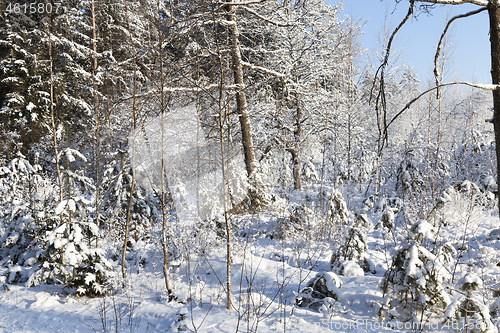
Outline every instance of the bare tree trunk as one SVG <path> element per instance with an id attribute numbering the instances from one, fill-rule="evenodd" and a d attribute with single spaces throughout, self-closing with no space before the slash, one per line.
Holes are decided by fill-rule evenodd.
<path id="1" fill-rule="evenodd" d="M 500 24 L 500 0 L 490 0 L 487 7 L 489 16 L 490 28 L 491 59 L 491 75 L 493 84 L 500 84 L 500 29 L 498 28 Z M 493 92 L 494 117 L 493 121 L 496 147 L 497 169 L 497 180 L 500 173 L 500 91 L 497 87 Z M 498 206 L 500 210 L 500 196 L 498 196 Z"/>
<path id="2" fill-rule="evenodd" d="M 227 194 L 226 185 L 226 174 L 224 140 L 224 135 L 223 110 L 221 100 L 219 110 L 219 119 L 220 141 L 221 148 L 222 170 L 222 189 L 224 214 L 224 218 L 226 226 L 226 239 L 227 261 L 227 285 L 226 283 L 227 291 L 227 301 L 226 305 L 228 310 L 232 310 L 233 306 L 232 305 L 231 270 L 232 260 L 232 248 L 231 229 L 231 225 L 228 214 Z M 222 96 L 222 89 L 221 94 Z"/>
<path id="3" fill-rule="evenodd" d="M 49 34 L 49 52 L 50 74 L 50 100 L 51 122 L 52 129 L 53 135 L 53 146 L 54 150 L 55 158 L 56 169 L 59 187 L 59 201 L 61 202 L 63 199 L 63 186 L 61 172 L 59 162 L 59 156 L 57 140 L 57 128 L 55 119 L 54 100 L 54 90 L 53 67 L 52 44 L 51 32 L 52 26 L 52 17 L 50 17 Z M 61 250 L 61 264 L 64 270 L 65 268 L 65 246 Z M 62 211 L 59 216 L 61 224 L 64 223 Z M 63 274 L 65 279 L 66 274 Z"/>
<path id="4" fill-rule="evenodd" d="M 158 31 L 160 71 L 161 98 L 161 194 L 162 216 L 162 247 L 164 259 L 163 262 L 163 272 L 167 293 L 169 297 L 172 293 L 168 280 L 168 253 L 166 237 L 166 226 L 167 228 L 165 205 L 165 162 L 164 139 L 165 134 L 164 127 L 164 114 L 165 110 L 164 89 L 163 57 L 162 56 L 162 39 L 163 37 L 161 33 L 161 16 L 158 19 Z M 160 3 L 158 0 L 158 10 L 160 10 Z"/>
<path id="5" fill-rule="evenodd" d="M 296 127 L 294 132 L 295 146 L 291 153 L 292 153 L 293 165 L 294 189 L 299 190 L 301 189 L 300 166 L 300 138 L 302 131 L 301 123 L 302 121 L 302 112 L 299 101 L 297 101 L 296 118 Z"/>
<path id="6" fill-rule="evenodd" d="M 300 169 L 299 154 L 299 150 L 296 148 L 289 150 L 292 156 L 293 170 L 292 168 L 293 173 L 294 183 L 294 189 L 296 190 L 300 190 L 301 188 Z"/>
<path id="7" fill-rule="evenodd" d="M 92 48 L 93 52 L 92 57 L 92 65 L 91 63 L 92 71 L 93 95 L 93 105 L 95 128 L 95 166 L 96 170 L 95 174 L 96 180 L 96 220 L 95 222 L 98 228 L 100 226 L 99 215 L 99 207 L 100 191 L 99 189 L 100 185 L 99 174 L 100 144 L 100 136 L 98 116 L 97 107 L 97 97 L 96 88 L 95 73 L 97 69 L 97 58 L 96 35 L 95 6 L 95 0 L 91 2 L 92 30 L 92 39 L 93 37 Z M 99 245 L 99 239 L 97 236 L 96 241 L 96 247 L 100 246 Z"/>
<path id="8" fill-rule="evenodd" d="M 218 117 L 219 135 L 221 152 L 222 174 L 222 188 L 221 186 L 223 200 L 224 218 L 226 226 L 226 248 L 227 252 L 226 265 L 226 290 L 227 296 L 226 303 L 226 307 L 229 311 L 233 309 L 232 300 L 231 268 L 232 262 L 232 251 L 231 228 L 228 212 L 227 195 L 226 168 L 224 140 L 224 107 L 223 102 L 224 92 L 223 88 L 224 82 L 224 71 L 222 58 L 222 54 L 217 37 L 217 26 L 214 24 L 214 33 L 219 61 L 220 78 L 219 85 L 219 98 L 218 103 L 219 113 Z M 244 92 L 242 91 L 243 100 L 242 101 L 246 111 L 246 101 Z M 239 51 L 237 37 L 237 29 L 236 32 L 236 49 L 239 55 Z M 241 99 L 237 95 L 238 105 L 239 109 Z M 228 8 L 228 12 L 232 12 L 232 8 Z M 240 71 L 241 69 L 241 62 L 239 62 Z M 232 20 L 234 21 L 234 16 L 232 16 Z M 239 61 L 241 61 L 241 57 L 239 56 Z M 214 22 L 215 20 L 215 13 L 214 15 Z"/>
<path id="9" fill-rule="evenodd" d="M 251 133 L 251 128 L 249 120 L 245 90 L 241 53 L 239 47 L 239 33 L 234 13 L 234 9 L 232 5 L 226 5 L 227 14 L 227 19 L 230 23 L 228 27 L 231 46 L 231 53 L 233 64 L 233 72 L 235 84 L 239 87 L 236 93 L 237 110 L 239 117 L 242 135 L 242 142 L 245 160 L 245 164 L 248 176 L 249 176 L 255 171 L 255 156 Z"/>
<path id="10" fill-rule="evenodd" d="M 354 29 L 353 22 L 349 22 L 348 51 L 349 49 L 348 56 L 347 76 L 348 80 L 347 95 L 348 100 L 347 107 L 347 134 L 348 138 L 347 147 L 347 184 L 348 182 L 347 191 L 347 202 L 349 206 L 351 200 L 351 196 L 350 189 L 351 191 L 352 165 L 352 146 L 353 136 L 352 132 L 353 128 L 353 114 L 355 98 L 355 88 L 353 82 L 355 74 L 354 55 L 354 48 L 355 38 L 353 32 Z"/>
<path id="11" fill-rule="evenodd" d="M 128 11 L 127 13 L 127 21 L 128 31 L 130 36 L 130 40 L 131 44 L 133 57 L 134 79 L 133 102 L 132 108 L 133 114 L 133 132 L 132 155 L 132 180 L 130 190 L 130 195 L 127 210 L 125 229 L 125 236 L 122 253 L 122 275 L 125 282 L 126 279 L 126 260 L 125 258 L 129 235 L 129 229 L 131 208 L 133 199 L 133 194 L 135 183 L 135 144 L 137 128 L 136 113 L 136 106 L 137 84 L 137 77 L 136 56 L 134 44 L 130 28 L 128 16 Z"/>
<path id="12" fill-rule="evenodd" d="M 291 155 L 292 159 L 292 169 L 294 184 L 294 190 L 301 190 L 300 165 L 300 138 L 302 130 L 301 123 L 302 113 L 299 102 L 297 97 L 295 120 L 295 128 L 293 133 L 294 135 L 294 147 L 286 149 Z"/>

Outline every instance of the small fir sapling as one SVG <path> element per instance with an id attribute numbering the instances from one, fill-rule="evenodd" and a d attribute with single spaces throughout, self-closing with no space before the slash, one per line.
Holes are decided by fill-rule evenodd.
<path id="1" fill-rule="evenodd" d="M 391 267 L 385 274 L 381 282 L 380 286 L 386 297 L 388 308 L 402 309 L 406 311 L 400 311 L 403 320 L 408 320 L 419 311 L 424 311 L 430 307 L 445 308 L 450 302 L 448 294 L 444 290 L 443 283 L 449 279 L 450 275 L 443 265 L 450 260 L 454 250 L 450 245 L 444 245 L 438 249 L 437 253 L 433 253 L 435 233 L 433 226 L 423 219 L 413 225 L 406 240 L 396 251 L 393 257 Z"/>
<path id="2" fill-rule="evenodd" d="M 385 209 L 382 214 L 380 220 L 380 224 L 384 227 L 388 229 L 393 229 L 395 225 L 395 213 L 397 213 L 397 209 L 387 206 L 386 205 Z"/>
<path id="3" fill-rule="evenodd" d="M 0 196 L 4 199 L 0 205 L 0 260 L 3 264 L 9 266 L 8 282 L 25 282 L 32 273 L 33 267 L 37 264 L 38 258 L 44 247 L 43 237 L 47 231 L 54 227 L 53 221 L 46 215 L 45 208 L 52 200 L 52 193 L 53 187 L 48 179 L 43 178 L 43 172 L 40 166 L 31 164 L 20 154 L 5 166 L 0 168 Z"/>
<path id="4" fill-rule="evenodd" d="M 401 199 L 397 198 L 383 198 L 379 203 L 377 207 L 382 213 L 379 223 L 377 223 L 376 227 L 377 229 L 380 225 L 388 229 L 392 229 L 394 228 L 397 215 L 401 209 L 402 203 Z"/>
<path id="5" fill-rule="evenodd" d="M 331 269 L 342 275 L 351 274 L 346 272 L 346 265 L 353 268 L 354 265 L 363 270 L 355 275 L 362 275 L 363 272 L 374 272 L 373 265 L 366 254 L 367 248 L 365 233 L 362 228 L 361 223 L 358 223 L 358 219 L 355 219 L 346 230 L 343 240 L 340 246 L 334 250 L 330 262 Z M 353 271 L 351 268 L 349 272 Z"/>
<path id="6" fill-rule="evenodd" d="M 332 197 L 329 201 L 330 211 L 333 211 L 330 216 L 336 215 L 336 220 L 341 222 L 345 228 L 343 238 L 339 246 L 334 249 L 330 262 L 331 269 L 340 274 L 346 275 L 347 274 L 363 275 L 363 272 L 368 272 L 373 271 L 373 265 L 368 258 L 366 254 L 367 248 L 365 231 L 364 230 L 368 225 L 368 219 L 366 215 L 366 210 L 362 210 L 362 212 L 354 217 L 352 213 L 347 209 L 347 206 L 339 191 L 335 191 Z M 348 272 L 344 269 L 349 266 Z"/>
<path id="7" fill-rule="evenodd" d="M 0 208 L 1 223 L 3 231 L 0 235 L 0 242 L 1 246 L 0 257 L 11 256 L 11 260 L 17 261 L 16 257 L 21 253 L 13 253 L 20 249 L 24 249 L 33 238 L 33 231 L 29 231 L 31 225 L 34 221 L 34 217 L 30 209 L 33 203 L 33 197 L 30 192 L 30 188 L 35 186 L 33 177 L 39 169 L 38 165 L 33 167 L 22 156 L 14 159 L 6 166 L 0 167 L 0 194 L 3 199 Z"/>
<path id="8" fill-rule="evenodd" d="M 496 205 L 496 201 L 495 194 L 487 190 L 485 190 L 476 184 L 468 180 L 466 180 L 453 186 L 454 191 L 459 193 L 465 198 L 469 200 L 474 200 L 474 205 L 484 207 L 488 209 L 492 209 Z"/>
<path id="9" fill-rule="evenodd" d="M 459 183 L 467 180 L 478 181 L 480 184 L 482 175 L 488 175 L 491 171 L 491 162 L 495 155 L 495 141 L 492 140 L 490 131 L 486 130 L 480 131 L 476 129 L 468 128 L 463 131 L 462 137 L 455 149 L 451 153 L 454 161 L 459 161 L 459 163 L 452 163 L 455 176 Z M 491 187 L 486 190 L 495 191 Z M 494 186 L 492 182 L 489 186 Z"/>
<path id="10" fill-rule="evenodd" d="M 425 167 L 422 160 L 424 153 L 421 149 L 417 149 L 409 148 L 404 152 L 403 159 L 397 170 L 396 191 L 403 194 L 406 193 L 411 193 L 415 195 L 421 192 L 425 184 L 425 177 L 422 173 Z"/>
<path id="11" fill-rule="evenodd" d="M 496 298 L 490 306 L 489 308 L 491 317 L 498 323 L 500 320 L 500 290 L 498 289 L 493 292 L 493 296 Z"/>
<path id="12" fill-rule="evenodd" d="M 72 163 L 76 161 L 75 156 L 82 162 L 86 161 L 85 156 L 73 149 L 67 148 L 62 150 L 60 156 L 66 162 L 63 170 L 65 190 L 63 194 L 64 199 L 51 211 L 49 219 L 53 222 L 54 227 L 46 231 L 39 241 L 44 244 L 43 250 L 38 258 L 39 266 L 35 273 L 31 275 L 26 283 L 27 287 L 43 284 L 64 284 L 74 289 L 80 295 L 96 296 L 106 294 L 109 290 L 108 279 L 111 275 L 111 267 L 104 257 L 102 250 L 98 249 L 93 249 L 89 246 L 99 235 L 99 229 L 92 219 L 92 213 L 94 209 L 91 196 L 85 193 L 94 188 L 90 179 L 71 169 Z"/>
<path id="13" fill-rule="evenodd" d="M 467 272 L 466 275 L 457 282 L 456 287 L 461 296 L 449 305 L 446 310 L 445 317 L 445 323 L 456 323 L 463 319 L 463 324 L 462 326 L 466 332 L 484 333 L 494 333 L 498 331 L 491 319 L 491 314 L 495 314 L 495 302 L 489 309 L 479 298 L 474 295 L 483 285 L 482 280 L 472 272 Z M 494 311 L 490 314 L 490 310 Z"/>
<path id="14" fill-rule="evenodd" d="M 289 214 L 289 218 L 277 218 L 276 223 L 271 225 L 269 232 L 269 236 L 272 238 L 284 239 L 292 236 L 295 234 L 302 232 L 308 228 L 309 219 L 313 216 L 313 211 L 304 205 L 293 205 L 288 208 Z"/>
<path id="15" fill-rule="evenodd" d="M 118 237 L 123 229 L 123 222 L 127 209 L 131 184 L 131 167 L 123 167 L 123 163 L 116 162 L 106 169 L 101 183 L 103 188 L 101 220 L 102 226 L 114 235 Z M 131 214 L 130 233 L 134 240 L 139 240 L 144 236 L 155 221 L 161 216 L 159 212 L 159 200 L 153 196 L 148 189 L 141 185 L 136 185 L 134 189 L 131 208 Z M 172 199 L 169 191 L 168 200 L 168 210 L 173 209 Z"/>
<path id="16" fill-rule="evenodd" d="M 99 235 L 99 228 L 92 222 L 81 222 L 83 212 L 88 209 L 90 201 L 86 201 L 79 197 L 63 201 L 54 209 L 54 221 L 59 222 L 58 215 L 63 214 L 64 222 L 48 233 L 45 239 L 47 246 L 40 259 L 40 268 L 28 279 L 26 286 L 34 286 L 42 284 L 64 284 L 74 289 L 79 295 L 98 296 L 107 294 L 110 290 L 109 280 L 112 275 L 112 269 L 110 263 L 106 260 L 103 250 L 90 248 L 89 244 Z M 70 222 L 69 217 L 71 213 L 73 217 Z"/>
<path id="17" fill-rule="evenodd" d="M 188 312 L 186 308 L 183 308 L 177 312 L 175 320 L 171 323 L 170 328 L 171 332 L 187 331 L 189 330 L 187 326 L 188 326 L 188 318 L 187 316 Z"/>
<path id="18" fill-rule="evenodd" d="M 352 219 L 352 213 L 348 210 L 347 205 L 340 191 L 334 189 L 329 197 L 327 201 L 326 210 L 326 215 L 328 219 L 333 225 L 337 225 L 340 227 L 347 226 Z"/>
<path id="19" fill-rule="evenodd" d="M 319 179 L 316 169 L 316 168 L 311 160 L 309 160 L 309 161 L 303 164 L 302 171 L 302 175 L 305 180 L 311 181 L 315 181 Z"/>

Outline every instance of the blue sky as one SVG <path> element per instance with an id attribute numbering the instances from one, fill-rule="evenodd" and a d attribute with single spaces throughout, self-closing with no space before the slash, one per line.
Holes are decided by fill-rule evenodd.
<path id="1" fill-rule="evenodd" d="M 423 82 L 432 77 L 433 62 L 436 46 L 445 25 L 447 14 L 448 18 L 480 8 L 477 5 L 466 5 L 441 5 L 432 10 L 432 16 L 423 13 L 407 22 L 400 31 L 395 47 L 401 54 L 403 62 L 412 66 Z M 487 83 L 491 83 L 490 70 L 490 59 L 488 25 L 488 16 L 486 11 L 470 17 L 460 19 L 452 23 L 451 36 L 454 50 L 451 55 L 453 74 L 449 79 Z M 396 6 L 396 0 L 344 0 L 344 13 L 350 16 L 355 20 L 360 18 L 367 21 L 363 29 L 364 34 L 360 38 L 362 45 L 371 52 L 375 49 L 380 49 L 379 37 L 383 27 L 385 13 L 388 12 L 388 23 L 392 32 L 406 14 L 408 7 L 408 1 L 404 0 Z M 328 3 L 337 3 L 337 0 L 329 0 Z"/>

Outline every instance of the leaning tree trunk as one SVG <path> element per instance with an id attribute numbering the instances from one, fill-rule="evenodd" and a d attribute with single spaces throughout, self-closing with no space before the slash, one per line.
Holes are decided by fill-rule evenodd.
<path id="1" fill-rule="evenodd" d="M 236 96 L 237 110 L 239 117 L 242 135 L 242 142 L 246 169 L 249 177 L 255 169 L 255 157 L 251 134 L 251 129 L 248 115 L 248 111 L 246 97 L 244 89 L 245 89 L 241 55 L 239 47 L 239 33 L 234 14 L 234 9 L 232 5 L 227 5 L 227 18 L 230 23 L 228 26 L 230 36 L 232 63 L 233 61 L 233 72 L 235 84 L 239 87 Z"/>
<path id="2" fill-rule="evenodd" d="M 492 84 L 500 84 L 500 27 L 499 29 L 500 21 L 500 0 L 490 0 L 488 4 L 488 9 L 490 28 L 491 63 L 491 68 Z M 494 120 L 493 122 L 494 128 L 496 148 L 497 168 L 497 180 L 500 173 L 500 90 L 498 89 L 493 90 Z M 500 194 L 498 197 L 498 206 L 500 210 Z"/>

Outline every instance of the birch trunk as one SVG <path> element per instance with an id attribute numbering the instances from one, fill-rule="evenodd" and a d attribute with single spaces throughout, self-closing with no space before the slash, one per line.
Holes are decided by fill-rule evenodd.
<path id="1" fill-rule="evenodd" d="M 231 46 L 231 53 L 233 69 L 234 81 L 238 88 L 236 95 L 237 110 L 239 117 L 242 135 L 242 142 L 244 154 L 246 170 L 249 177 L 254 172 L 255 168 L 255 157 L 253 144 L 251 134 L 251 128 L 248 114 L 248 110 L 246 98 L 242 62 L 241 54 L 239 46 L 239 33 L 234 13 L 234 7 L 230 4 L 226 6 L 227 14 L 227 19 L 230 23 L 228 27 Z"/>

